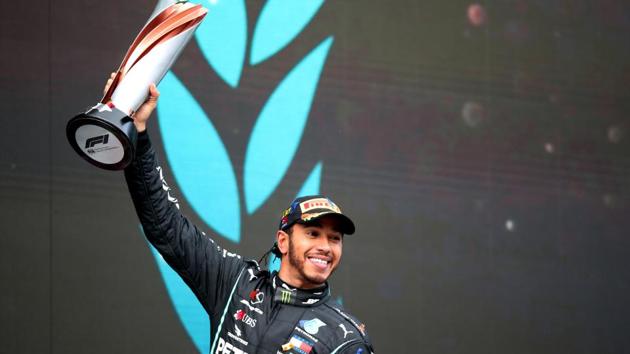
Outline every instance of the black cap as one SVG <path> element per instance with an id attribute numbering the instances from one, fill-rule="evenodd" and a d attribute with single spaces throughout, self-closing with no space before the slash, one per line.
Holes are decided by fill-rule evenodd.
<path id="1" fill-rule="evenodd" d="M 333 215 L 337 217 L 339 221 L 340 232 L 349 235 L 355 233 L 355 226 L 351 219 L 344 215 L 341 210 L 333 201 L 326 197 L 321 195 L 314 195 L 310 196 L 305 196 L 297 198 L 291 203 L 290 207 L 283 212 L 279 227 L 280 230 L 285 230 L 297 223 L 303 223 L 315 220 L 325 215 Z"/>

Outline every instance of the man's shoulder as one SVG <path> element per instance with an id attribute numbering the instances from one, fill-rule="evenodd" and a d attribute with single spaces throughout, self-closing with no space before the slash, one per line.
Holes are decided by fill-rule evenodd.
<path id="1" fill-rule="evenodd" d="M 244 266 L 242 272 L 239 288 L 242 291 L 246 290 L 252 287 L 271 287 L 271 272 L 261 267 L 257 261 L 252 259 L 243 259 Z"/>
<path id="2" fill-rule="evenodd" d="M 355 316 L 351 314 L 339 304 L 333 301 L 329 301 L 322 306 L 327 309 L 327 312 L 331 313 L 333 318 L 335 318 L 335 321 L 341 324 L 348 323 L 350 324 L 350 326 L 356 329 L 360 335 L 365 336 L 367 335 L 366 328 L 365 324 L 361 321 Z"/>
<path id="3" fill-rule="evenodd" d="M 299 321 L 299 329 L 311 334 L 313 334 L 325 341 L 331 351 L 345 349 L 354 345 L 361 345 L 367 348 L 371 348 L 365 325 L 356 317 L 350 314 L 339 304 L 333 301 L 328 301 L 312 308 L 311 316 L 307 314 L 303 320 Z"/>

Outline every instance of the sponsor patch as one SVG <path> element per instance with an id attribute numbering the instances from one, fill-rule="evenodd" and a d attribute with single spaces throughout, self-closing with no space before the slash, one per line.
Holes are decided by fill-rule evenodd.
<path id="1" fill-rule="evenodd" d="M 280 297 L 279 299 L 282 303 L 291 304 L 293 301 L 293 294 L 291 291 L 283 289 L 280 289 L 279 293 Z"/>
<path id="2" fill-rule="evenodd" d="M 326 324 L 318 318 L 314 318 L 314 319 L 308 321 L 304 320 L 299 321 L 299 325 L 310 334 L 314 335 L 318 333 L 320 327 L 325 326 Z"/>
<path id="3" fill-rule="evenodd" d="M 341 210 L 333 203 L 329 200 L 325 198 L 317 198 L 311 199 L 300 203 L 300 209 L 303 214 L 311 210 L 316 209 L 320 209 L 320 208 L 332 210 L 338 213 L 341 213 Z"/>
<path id="4" fill-rule="evenodd" d="M 295 329 L 294 330 L 298 332 L 301 335 L 307 338 L 314 343 L 317 343 L 318 341 L 315 337 L 308 333 L 306 331 L 299 327 L 295 327 Z"/>
<path id="5" fill-rule="evenodd" d="M 283 351 L 293 350 L 295 352 L 302 354 L 309 354 L 312 350 L 314 344 L 305 339 L 296 335 L 293 335 L 288 343 L 282 346 Z"/>
<path id="6" fill-rule="evenodd" d="M 253 270 L 250 268 L 249 267 L 248 272 L 250 276 L 250 277 L 249 281 L 251 282 L 253 280 L 258 278 L 259 277 L 255 275 Z"/>
<path id="7" fill-rule="evenodd" d="M 325 213 L 305 213 L 301 215 L 301 219 L 304 221 L 308 221 L 321 215 Z"/>
<path id="8" fill-rule="evenodd" d="M 354 333 L 353 331 L 347 330 L 344 324 L 339 324 L 339 327 L 343 330 L 344 334 L 344 339 L 346 338 L 348 334 Z"/>
<path id="9" fill-rule="evenodd" d="M 262 292 L 258 289 L 251 291 L 249 296 L 250 300 L 250 303 L 253 305 L 259 304 L 263 302 L 264 298 L 264 293 Z"/>
<path id="10" fill-rule="evenodd" d="M 225 249 L 222 250 L 222 252 L 223 258 L 230 257 L 235 257 L 239 259 L 241 258 L 241 256 L 235 253 L 230 252 Z"/>
<path id="11" fill-rule="evenodd" d="M 306 300 L 301 303 L 304 304 L 310 305 L 318 302 L 319 301 L 321 300 L 319 299 L 314 298 L 310 298 Z"/>
<path id="12" fill-rule="evenodd" d="M 286 216 L 281 219 L 281 229 L 282 229 L 287 226 L 288 222 L 288 216 L 287 218 Z"/>
<path id="13" fill-rule="evenodd" d="M 234 346 L 230 343 L 225 341 L 223 338 L 219 338 L 217 345 L 216 352 L 215 350 L 214 354 L 248 354 L 248 353 Z"/>
<path id="14" fill-rule="evenodd" d="M 251 305 L 247 300 L 243 299 L 242 301 L 241 299 L 241 303 L 247 306 L 247 307 L 250 311 L 258 313 L 259 315 L 263 315 L 263 311 L 262 310 Z"/>
<path id="15" fill-rule="evenodd" d="M 233 315 L 235 320 L 240 321 L 248 325 L 252 328 L 256 326 L 256 319 L 254 319 L 248 315 L 246 311 L 242 310 L 239 310 Z"/>
<path id="16" fill-rule="evenodd" d="M 248 342 L 236 335 L 228 331 L 227 333 L 229 337 L 243 345 L 246 346 L 248 345 Z"/>

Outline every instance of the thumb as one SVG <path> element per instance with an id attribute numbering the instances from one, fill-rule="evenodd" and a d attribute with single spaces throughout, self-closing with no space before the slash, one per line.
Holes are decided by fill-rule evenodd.
<path id="1" fill-rule="evenodd" d="M 151 114 L 157 105 L 157 101 L 159 96 L 159 92 L 155 84 L 151 84 L 149 88 L 149 94 L 146 100 L 133 115 L 134 122 L 139 132 L 145 130 L 145 125 Z"/>
<path id="2" fill-rule="evenodd" d="M 159 97 L 160 93 L 154 83 L 152 83 L 149 87 L 149 96 L 147 100 L 152 102 L 155 103 Z"/>
<path id="3" fill-rule="evenodd" d="M 160 94 L 155 84 L 151 84 L 149 87 L 149 94 L 147 98 L 140 108 L 139 111 L 151 111 L 155 108 Z"/>

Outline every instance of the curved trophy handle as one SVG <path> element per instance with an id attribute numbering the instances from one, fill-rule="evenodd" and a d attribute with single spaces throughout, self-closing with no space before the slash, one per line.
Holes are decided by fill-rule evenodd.
<path id="1" fill-rule="evenodd" d="M 111 170 L 119 170 L 125 168 L 133 158 L 137 133 L 131 116 L 146 99 L 149 85 L 160 81 L 171 67 L 207 13 L 207 8 L 184 1 L 160 0 L 153 14 L 139 33 L 128 50 L 110 86 L 99 103 L 87 111 L 76 116 L 69 121 L 66 127 L 66 135 L 71 145 L 78 154 L 92 164 L 98 167 Z"/>
<path id="2" fill-rule="evenodd" d="M 146 99 L 146 89 L 150 83 L 158 83 L 170 68 L 185 46 L 208 11 L 200 5 L 182 2 L 178 2 L 167 7 L 151 18 L 140 32 L 128 50 L 119 68 L 112 84 L 100 102 L 106 104 L 113 100 L 114 105 L 129 114 L 136 110 Z M 125 77 L 132 71 L 142 73 L 134 76 L 133 84 L 125 83 Z M 137 86 L 141 86 L 141 91 L 137 91 Z"/>

